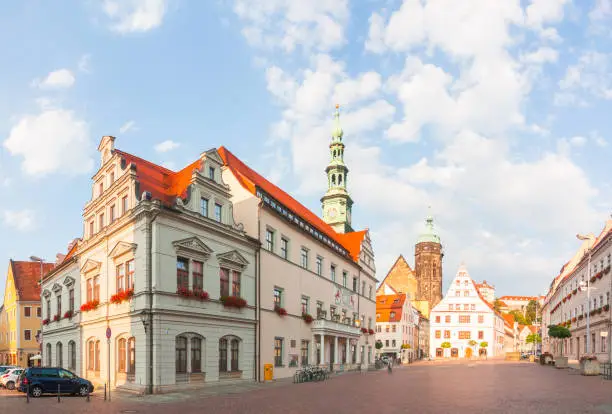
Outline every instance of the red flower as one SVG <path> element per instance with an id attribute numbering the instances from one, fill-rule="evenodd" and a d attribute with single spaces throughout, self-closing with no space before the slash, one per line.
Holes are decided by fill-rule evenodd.
<path id="1" fill-rule="evenodd" d="M 99 301 L 97 300 L 93 300 L 88 302 L 87 302 L 82 305 L 81 304 L 80 310 L 83 312 L 87 312 L 93 310 L 94 310 L 98 307 L 99 303 Z"/>
<path id="2" fill-rule="evenodd" d="M 207 300 L 209 299 L 209 295 L 208 292 L 201 290 L 198 289 L 193 291 L 193 296 L 203 301 Z"/>
<path id="3" fill-rule="evenodd" d="M 240 309 L 241 308 L 245 307 L 247 304 L 246 300 L 242 298 L 235 296 L 223 296 L 218 300 L 226 307 L 232 307 Z"/>
<path id="4" fill-rule="evenodd" d="M 361 332 L 364 334 L 367 334 L 369 332 L 367 328 L 361 328 Z"/>
<path id="5" fill-rule="evenodd" d="M 279 306 L 275 306 L 274 310 L 279 316 L 283 316 L 287 315 L 287 311 L 283 308 Z"/>
<path id="6" fill-rule="evenodd" d="M 374 333 L 375 333 L 373 329 L 369 329 L 369 333 L 370 335 L 374 335 Z"/>
<path id="7" fill-rule="evenodd" d="M 54 321 L 58 321 L 60 320 L 60 316 L 61 315 L 58 314 L 54 315 L 53 320 Z"/>
<path id="8" fill-rule="evenodd" d="M 49 323 L 49 319 L 47 318 L 48 319 L 44 319 L 42 322 L 43 325 L 48 325 Z"/>
<path id="9" fill-rule="evenodd" d="M 71 310 L 67 310 L 69 311 L 66 311 L 63 317 L 66 319 L 68 319 L 72 317 L 73 316 L 73 312 Z"/>
<path id="10" fill-rule="evenodd" d="M 302 315 L 302 319 L 308 324 L 312 323 L 313 322 L 313 318 L 310 314 L 306 313 L 303 313 Z"/>

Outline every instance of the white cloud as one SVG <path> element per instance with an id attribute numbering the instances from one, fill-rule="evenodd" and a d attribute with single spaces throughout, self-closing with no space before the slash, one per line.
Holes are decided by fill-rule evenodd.
<path id="1" fill-rule="evenodd" d="M 596 131 L 592 131 L 590 134 L 590 138 L 595 144 L 596 145 L 601 148 L 609 146 L 607 140 Z"/>
<path id="2" fill-rule="evenodd" d="M 91 69 L 90 64 L 91 66 L 91 54 L 85 54 L 83 55 L 82 55 L 78 62 L 77 66 L 79 70 L 86 73 L 90 73 Z"/>
<path id="3" fill-rule="evenodd" d="M 589 17 L 592 21 L 596 21 L 596 22 L 612 18 L 612 0 L 595 0 L 595 4 L 593 8 L 589 13 Z"/>
<path id="4" fill-rule="evenodd" d="M 35 228 L 35 213 L 31 210 L 6 210 L 2 213 L 4 224 L 8 227 L 14 228 L 19 231 L 29 231 Z"/>
<path id="5" fill-rule="evenodd" d="M 35 79 L 32 83 L 33 86 L 38 87 L 42 89 L 55 89 L 68 88 L 72 86 L 75 82 L 75 78 L 73 74 L 70 70 L 66 69 L 59 69 L 49 73 L 43 80 Z"/>
<path id="6" fill-rule="evenodd" d="M 610 55 L 593 51 L 585 51 L 579 58 L 577 63 L 568 67 L 563 78 L 558 83 L 560 91 L 556 94 L 555 99 L 556 103 L 561 105 L 566 104 L 584 104 L 589 96 L 608 100 L 612 98 L 612 67 Z"/>
<path id="7" fill-rule="evenodd" d="M 135 121 L 131 120 L 129 121 L 128 121 L 120 127 L 119 132 L 122 134 L 129 132 L 131 130 L 137 130 L 136 126 L 135 125 Z"/>
<path id="8" fill-rule="evenodd" d="M 538 64 L 547 63 L 555 63 L 558 59 L 558 53 L 556 50 L 549 47 L 541 47 L 536 50 L 527 54 L 521 56 L 521 61 L 528 63 Z"/>
<path id="9" fill-rule="evenodd" d="M 162 142 L 155 145 L 154 147 L 155 151 L 162 153 L 164 153 L 170 151 L 179 147 L 180 143 L 175 142 L 171 140 L 167 140 Z"/>
<path id="10" fill-rule="evenodd" d="M 62 172 L 70 174 L 89 172 L 93 166 L 93 160 L 90 155 L 91 145 L 89 134 L 89 126 L 85 121 L 77 117 L 73 111 L 59 108 L 49 108 L 35 115 L 25 115 L 19 118 L 3 144 L 12 155 L 23 157 L 22 169 L 28 175 L 39 175 L 54 172 Z"/>
<path id="11" fill-rule="evenodd" d="M 167 0 L 104 0 L 102 7 L 104 12 L 112 20 L 111 29 L 122 34 L 134 32 L 145 32 L 156 28 L 161 25 L 167 10 Z"/>
<path id="12" fill-rule="evenodd" d="M 570 0 L 530 0 L 530 4 L 526 7 L 526 21 L 529 26 L 540 28 L 545 24 L 550 23 L 558 23 L 564 18 L 564 7 L 572 1 Z"/>
<path id="13" fill-rule="evenodd" d="M 290 53 L 299 46 L 306 50 L 328 51 L 344 43 L 344 25 L 348 19 L 348 0 L 338 0 L 334 1 L 324 0 L 296 1 L 292 0 L 234 0 L 234 12 L 246 23 L 242 33 L 247 41 L 253 46 L 268 49 L 280 49 Z"/>

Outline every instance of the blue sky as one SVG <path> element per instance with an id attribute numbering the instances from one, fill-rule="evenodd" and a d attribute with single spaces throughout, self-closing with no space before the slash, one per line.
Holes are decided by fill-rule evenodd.
<path id="1" fill-rule="evenodd" d="M 98 164 L 96 147 L 102 135 L 115 135 L 117 147 L 172 168 L 181 168 L 206 149 L 224 145 L 318 213 L 326 182 L 324 172 L 334 103 L 341 104 L 350 190 L 354 199 L 354 226 L 371 228 L 380 281 L 400 252 L 412 263 L 413 247 L 430 204 L 445 248 L 445 281 L 451 281 L 460 262 L 464 260 L 473 278 L 496 284 L 498 294 L 543 294 L 552 279 L 577 248 L 576 232 L 598 232 L 612 211 L 610 160 L 612 153 L 610 114 L 612 97 L 611 1 L 529 0 L 445 2 L 441 0 L 351 1 L 232 0 L 197 2 L 182 0 L 113 0 L 53 3 L 31 0 L 0 5 L 0 261 L 24 259 L 33 254 L 51 259 L 82 233 L 81 209 L 90 196 L 90 178 Z"/>

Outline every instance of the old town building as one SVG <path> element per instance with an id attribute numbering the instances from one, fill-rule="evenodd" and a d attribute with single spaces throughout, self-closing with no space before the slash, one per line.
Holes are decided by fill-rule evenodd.
<path id="1" fill-rule="evenodd" d="M 41 329 L 40 287 L 39 283 L 44 272 L 48 271 L 53 268 L 54 264 L 31 261 L 18 261 L 10 260 L 8 268 L 4 293 L 3 305 L 0 309 L 0 364 L 8 364 L 22 366 L 30 366 L 35 363 L 32 358 L 39 354 L 39 346 L 37 339 Z"/>
<path id="2" fill-rule="evenodd" d="M 501 314 L 495 311 L 492 305 L 483 298 L 478 291 L 466 268 L 462 265 L 453 279 L 445 297 L 431 311 L 430 342 L 430 355 L 439 358 L 449 357 L 454 358 L 470 358 L 476 355 L 498 356 L 503 354 L 505 341 L 505 321 Z"/>
<path id="3" fill-rule="evenodd" d="M 534 301 L 538 302 L 541 298 L 537 296 L 511 296 L 507 295 L 499 298 L 499 299 L 504 305 L 504 311 L 510 311 L 517 310 L 524 314 L 530 301 Z"/>
<path id="4" fill-rule="evenodd" d="M 379 351 L 379 355 L 385 355 L 395 360 L 399 360 L 403 363 L 409 363 L 415 360 L 418 354 L 418 311 L 411 306 L 410 301 L 406 294 L 401 293 L 392 295 L 378 295 L 376 299 L 376 341 L 381 343 L 382 347 Z"/>
<path id="5" fill-rule="evenodd" d="M 257 265 L 261 276 L 257 300 L 259 312 L 257 365 L 259 369 L 258 379 L 262 380 L 265 365 L 272 365 L 274 378 L 292 376 L 299 366 L 307 364 L 323 364 L 334 370 L 344 370 L 373 363 L 374 347 L 375 310 L 375 290 L 376 286 L 374 258 L 368 230 L 353 231 L 352 214 L 353 203 L 347 189 L 348 169 L 344 162 L 343 132 L 339 122 L 339 114 L 337 109 L 330 147 L 330 162 L 326 169 L 328 189 L 322 199 L 322 219 L 285 192 L 251 169 L 225 147 L 219 150 L 224 163 L 223 179 L 229 185 L 235 218 L 243 224 L 245 232 L 263 244 Z"/>
<path id="6" fill-rule="evenodd" d="M 599 235 L 590 234 L 585 237 L 576 253 L 562 268 L 558 276 L 554 278 L 546 295 L 542 309 L 542 326 L 557 325 L 561 324 L 569 328 L 572 336 L 562 341 L 549 337 L 546 329 L 542 329 L 542 348 L 556 356 L 567 356 L 570 360 L 577 359 L 586 354 L 593 354 L 601 361 L 609 361 L 612 336 L 611 328 L 612 314 L 610 299 L 612 279 L 612 219 L 608 219 Z M 590 335 L 587 339 L 587 319 L 589 323 Z"/>
<path id="7" fill-rule="evenodd" d="M 95 383 L 102 383 L 149 392 L 238 378 L 255 379 L 256 325 L 256 258 L 259 242 L 248 236 L 234 220 L 229 190 L 223 179 L 223 162 L 216 149 L 203 152 L 197 160 L 177 173 L 115 148 L 115 138 L 107 136 L 100 141 L 101 166 L 92 179 L 92 198 L 83 208 L 84 235 L 71 248 L 62 262 L 44 277 L 42 299 L 44 324 L 43 333 L 43 362 L 47 365 L 68 367 Z"/>
<path id="8" fill-rule="evenodd" d="M 477 288 L 479 292 L 487 302 L 492 303 L 495 301 L 495 287 L 489 284 L 484 279 L 482 283 L 476 283 L 476 288 Z"/>

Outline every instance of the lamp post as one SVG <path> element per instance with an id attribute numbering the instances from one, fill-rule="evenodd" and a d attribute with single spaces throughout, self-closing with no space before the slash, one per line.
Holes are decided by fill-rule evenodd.
<path id="1" fill-rule="evenodd" d="M 590 291 L 591 265 L 592 247 L 592 243 L 588 248 L 587 274 L 587 278 L 586 283 L 582 282 L 580 284 L 581 290 L 586 287 L 587 295 L 587 304 L 586 327 L 586 354 L 590 354 L 590 339 L 591 341 L 590 334 Z M 585 236 L 580 234 L 575 235 L 579 240 L 586 241 L 594 241 L 594 236 L 590 235 Z"/>
<path id="2" fill-rule="evenodd" d="M 43 259 L 36 256 L 30 256 L 30 260 L 34 262 L 39 262 L 40 264 L 40 295 L 41 317 L 42 315 L 42 291 L 43 269 L 43 265 L 44 261 Z M 41 320 L 40 339 L 40 356 L 41 354 L 40 366 L 43 366 L 43 349 L 44 347 L 42 346 L 43 340 L 43 329 L 42 322 Z"/>

